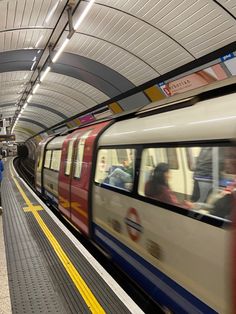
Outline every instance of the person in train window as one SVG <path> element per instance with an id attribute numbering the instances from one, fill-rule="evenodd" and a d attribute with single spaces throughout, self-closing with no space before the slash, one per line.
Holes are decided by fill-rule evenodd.
<path id="1" fill-rule="evenodd" d="M 133 181 L 134 169 L 133 171 L 134 165 L 133 158 L 131 158 L 131 161 L 125 160 L 123 161 L 122 166 L 118 166 L 109 174 L 107 178 L 109 182 L 110 185 L 122 188 L 125 188 L 125 184 L 129 184 L 133 183 Z"/>
<path id="2" fill-rule="evenodd" d="M 224 160 L 226 172 L 234 176 L 234 180 L 222 191 L 221 195 L 222 197 L 220 198 L 215 202 L 213 211 L 211 213 L 212 215 L 228 219 L 232 218 L 231 217 L 232 210 L 235 206 L 236 209 L 236 147 L 230 147 L 226 149 L 225 150 L 225 160 Z"/>
<path id="3" fill-rule="evenodd" d="M 168 183 L 170 176 L 169 167 L 167 163 L 159 163 L 155 168 L 151 178 L 146 184 L 145 187 L 145 195 L 151 198 L 167 203 L 173 204 L 179 206 L 180 204 L 177 198 L 174 193 L 170 188 Z"/>
<path id="4" fill-rule="evenodd" d="M 212 190 L 212 182 L 213 176 L 212 172 L 213 166 L 213 148 L 211 147 L 203 147 L 197 159 L 196 167 L 194 173 L 193 177 L 194 181 L 193 193 L 192 194 L 191 201 L 194 202 L 204 203 L 206 202 L 208 197 Z M 223 163 L 222 164 L 223 158 L 222 151 L 223 150 L 219 149 L 219 172 L 221 172 Z"/>

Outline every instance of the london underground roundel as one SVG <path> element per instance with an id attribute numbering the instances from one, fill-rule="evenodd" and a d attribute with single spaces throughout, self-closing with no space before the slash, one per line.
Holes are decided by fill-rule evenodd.
<path id="1" fill-rule="evenodd" d="M 127 227 L 127 231 L 131 239 L 136 242 L 139 240 L 143 228 L 141 224 L 140 218 L 136 209 L 131 207 L 131 208 L 128 209 L 125 220 L 125 223 Z"/>

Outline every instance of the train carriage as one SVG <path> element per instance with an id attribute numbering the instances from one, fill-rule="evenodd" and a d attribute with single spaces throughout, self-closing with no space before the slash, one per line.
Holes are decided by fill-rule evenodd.
<path id="1" fill-rule="evenodd" d="M 222 198 L 228 187 L 234 185 L 236 169 L 232 170 L 235 147 L 234 141 L 236 133 L 235 93 L 199 102 L 192 106 L 168 112 L 137 117 L 113 123 L 103 122 L 80 128 L 67 135 L 60 136 L 50 142 L 43 144 L 38 163 L 42 167 L 37 170 L 36 182 L 39 186 L 41 168 L 43 175 L 41 190 L 49 192 L 52 177 L 47 172 L 49 148 L 60 142 L 61 152 L 57 154 L 58 180 L 58 208 L 79 230 L 98 244 L 110 255 L 118 266 L 124 271 L 155 301 L 177 313 L 232 313 L 232 304 L 231 289 L 236 286 L 233 279 L 235 275 L 232 256 L 236 253 L 231 224 L 232 204 L 226 204 L 223 210 L 216 209 L 217 200 Z M 168 189 L 172 194 L 171 201 L 153 196 L 147 192 L 147 186 L 151 182 L 156 169 L 160 164 L 169 166 Z M 201 156 L 207 152 L 200 166 L 211 170 L 207 172 L 196 172 Z M 198 195 L 192 196 L 196 183 L 198 187 Z"/>
<path id="2" fill-rule="evenodd" d="M 97 169 L 92 193 L 93 197 L 93 220 L 95 231 L 95 240 L 111 254 L 116 263 L 147 291 L 150 296 L 178 313 L 208 313 L 213 312 L 230 313 L 230 273 L 231 253 L 229 249 L 230 234 L 229 229 L 229 217 L 218 217 L 213 213 L 214 206 L 206 200 L 194 204 L 194 208 L 188 208 L 193 190 L 193 162 L 202 149 L 211 147 L 213 164 L 211 179 L 205 177 L 205 182 L 211 185 L 208 195 L 209 202 L 214 192 L 217 196 L 225 187 L 219 184 L 223 181 L 230 183 L 233 175 L 224 173 L 224 178 L 219 181 L 219 151 L 235 145 L 231 142 L 236 136 L 235 94 L 200 102 L 191 107 L 141 118 L 136 118 L 116 123 L 103 133 L 98 142 L 98 150 Z M 113 156 L 123 150 L 131 150 L 135 158 L 135 171 L 131 187 L 122 187 L 101 182 L 101 172 L 99 165 L 103 156 L 107 156 L 107 170 L 112 166 L 121 164 L 117 158 Z M 145 195 L 145 184 L 154 166 L 161 162 L 169 163 L 171 176 L 170 186 L 179 200 L 179 204 L 171 204 L 152 199 Z"/>

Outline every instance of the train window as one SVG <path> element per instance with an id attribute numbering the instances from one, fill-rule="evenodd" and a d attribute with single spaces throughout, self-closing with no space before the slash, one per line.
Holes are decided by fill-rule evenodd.
<path id="1" fill-rule="evenodd" d="M 177 150 L 178 149 L 170 147 L 172 148 L 166 148 L 166 155 L 168 164 L 171 170 L 172 169 L 177 169 L 179 168 L 177 154 Z"/>
<path id="2" fill-rule="evenodd" d="M 208 147 L 195 146 L 191 147 L 176 147 L 176 155 L 179 165 L 178 169 L 171 168 L 168 162 L 167 153 L 164 151 L 168 148 L 150 148 L 144 149 L 142 153 L 138 191 L 140 195 L 166 203 L 172 204 L 179 207 L 199 212 L 199 213 L 229 219 L 233 204 L 233 197 L 232 192 L 236 187 L 236 147 L 224 147 L 210 146 Z M 150 166 L 150 156 L 152 156 L 155 165 Z M 231 199 L 231 203 L 227 202 L 227 198 Z"/>
<path id="3" fill-rule="evenodd" d="M 98 154 L 97 161 L 97 165 L 95 177 L 95 182 L 100 183 L 104 183 L 111 186 L 128 191 L 131 191 L 133 187 L 134 175 L 135 157 L 135 153 L 136 153 L 135 149 L 101 149 Z"/>
<path id="4" fill-rule="evenodd" d="M 88 130 L 90 131 L 85 132 L 81 137 L 78 144 L 77 148 L 77 152 L 75 164 L 75 168 L 74 177 L 79 179 L 81 176 L 81 174 L 83 162 L 84 151 L 86 139 L 87 139 L 89 135 L 92 131 L 93 130 Z"/>
<path id="5" fill-rule="evenodd" d="M 70 175 L 72 162 L 72 158 L 73 148 L 74 140 L 72 140 L 74 139 L 70 140 L 68 147 L 66 162 L 65 169 L 65 175 Z"/>
<path id="6" fill-rule="evenodd" d="M 51 157 L 52 151 L 51 150 L 47 150 L 46 153 L 44 165 L 45 168 L 50 168 Z"/>
<path id="7" fill-rule="evenodd" d="M 187 147 L 186 150 L 187 160 L 189 169 L 192 171 L 194 171 L 196 167 L 196 164 L 197 158 L 200 152 L 201 148 L 199 147 Z"/>
<path id="8" fill-rule="evenodd" d="M 52 157 L 51 165 L 50 169 L 57 171 L 59 171 L 61 158 L 61 150 L 53 150 Z"/>

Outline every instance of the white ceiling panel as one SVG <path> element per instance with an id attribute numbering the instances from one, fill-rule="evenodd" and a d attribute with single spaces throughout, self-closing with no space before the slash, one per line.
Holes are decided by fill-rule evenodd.
<path id="1" fill-rule="evenodd" d="M 43 97 L 44 101 L 52 99 L 54 103 L 58 103 L 58 108 L 60 108 L 60 106 L 66 110 L 70 112 L 67 113 L 70 113 L 79 108 L 83 108 L 85 110 L 87 109 L 86 104 L 82 104 L 79 100 L 75 99 L 69 95 L 62 95 L 64 94 L 53 90 L 51 90 L 47 89 L 42 86 L 43 87 L 39 89 L 37 95 L 34 95 L 32 99 L 32 102 L 39 97 Z"/>
<path id="2" fill-rule="evenodd" d="M 2 0 L 0 3 L 0 16 L 2 17 L 0 21 L 0 30 L 27 27 L 41 27 L 43 26 L 53 28 L 57 20 L 59 12 L 61 11 L 67 0 L 56 1 L 58 0 L 35 0 L 37 1 L 29 0 Z M 55 11 L 50 20 L 46 21 L 47 18 L 51 10 L 58 2 L 58 4 Z"/>
<path id="3" fill-rule="evenodd" d="M 81 104 L 77 103 L 72 105 L 72 103 L 68 101 L 69 102 L 64 102 L 63 100 L 59 100 L 57 97 L 56 93 L 51 92 L 51 94 L 47 95 L 40 94 L 34 95 L 31 101 L 34 105 L 34 103 L 44 105 L 48 107 L 49 108 L 53 108 L 58 111 L 67 116 L 68 117 L 74 115 L 76 111 L 76 113 L 86 110 L 86 108 Z M 35 109 L 36 111 L 41 109 Z M 28 106 L 26 109 L 27 110 Z"/>
<path id="4" fill-rule="evenodd" d="M 16 132 L 17 134 L 17 127 L 20 130 L 28 130 L 26 129 L 33 131 L 31 132 L 37 133 L 43 130 L 42 129 L 42 128 L 35 124 L 29 123 L 31 122 L 23 121 L 19 120 L 17 126 L 15 130 L 16 130 L 15 134 Z M 29 137 L 32 135 L 27 136 Z"/>
<path id="5" fill-rule="evenodd" d="M 1 104 L 0 107 L 0 113 L 1 113 L 3 118 L 11 117 L 14 113 L 16 109 L 14 106 L 8 107 L 1 107 Z"/>
<path id="6" fill-rule="evenodd" d="M 68 97 L 68 100 L 72 99 L 72 100 L 77 102 L 79 105 L 79 103 L 84 105 L 85 108 L 89 108 L 98 104 L 97 102 L 92 99 L 89 95 L 83 93 L 78 90 L 71 89 L 69 86 L 66 86 L 59 83 L 55 84 L 54 82 L 44 81 L 43 87 L 42 85 L 43 90 L 52 91 L 65 95 Z"/>
<path id="7" fill-rule="evenodd" d="M 38 71 L 50 64 L 52 68 L 31 101 L 35 106 L 28 106 L 22 115 L 32 120 L 45 121 L 48 127 L 61 121 L 63 115 L 67 117 L 74 116 L 107 100 L 111 97 L 147 82 L 193 61 L 199 66 L 198 59 L 210 53 L 215 56 L 217 50 L 226 46 L 235 42 L 236 34 L 236 0 L 97 0 L 94 4 L 77 31 L 71 38 L 65 50 L 65 54 L 53 66 L 49 57 L 49 50 L 53 49 L 52 58 L 68 34 L 68 28 L 63 32 L 67 15 L 66 9 L 62 15 L 67 0 L 1 0 L 0 5 L 0 51 L 2 58 L 0 64 L 0 108 L 4 114 L 12 114 L 17 107 L 13 106 L 1 108 L 1 104 L 13 104 L 21 100 L 20 107 L 24 104 L 27 95 L 23 92 L 27 89 L 27 94 L 39 78 Z M 74 0 L 78 8 L 73 16 L 73 24 L 89 2 Z M 40 127 L 27 122 L 19 121 L 21 127 L 25 123 L 30 128 L 41 131 Z M 16 71 L 21 69 L 29 70 L 33 65 L 35 55 L 37 60 L 31 71 Z M 48 42 L 52 48 L 47 47 Z M 53 47 L 56 42 L 58 47 Z M 49 17 L 53 9 L 53 14 Z"/>
<path id="8" fill-rule="evenodd" d="M 110 8 L 95 4 L 93 9 L 86 19 L 86 22 L 80 27 L 80 32 L 104 41 L 106 41 L 108 46 L 114 45 L 114 50 L 112 51 L 119 49 L 119 61 L 123 54 L 123 59 L 127 59 L 127 56 L 132 55 L 128 58 L 137 59 L 135 68 L 138 69 L 143 62 L 147 68 L 149 65 L 155 76 L 166 73 L 165 69 L 161 68 L 161 63 L 172 60 L 169 56 L 173 51 L 180 60 L 175 60 L 180 65 L 193 60 L 193 58 L 186 50 L 160 30 L 133 16 Z M 97 43 L 89 43 L 90 39 L 81 43 L 87 48 L 84 51 L 80 50 L 85 56 L 89 49 L 89 56 L 103 63 L 104 58 L 103 55 L 106 54 L 106 65 L 111 66 L 108 59 L 111 58 L 111 62 L 113 65 L 113 60 L 111 52 L 107 53 L 108 48 L 105 48 L 105 43 L 101 44 Z M 79 49 L 79 40 L 77 40 L 76 50 Z M 174 69 L 176 62 L 173 62 L 172 69 Z M 118 72 L 127 77 L 126 73 Z M 128 78 L 134 83 L 134 79 Z M 113 54 L 117 55 L 117 50 Z M 144 76 L 144 81 L 148 78 Z M 123 63 L 121 59 L 121 68 Z"/>
<path id="9" fill-rule="evenodd" d="M 118 46 L 112 44 L 95 38 L 80 34 L 75 34 L 73 37 L 66 50 L 67 52 L 76 53 L 101 63 L 111 68 L 125 77 L 129 80 L 136 85 L 137 84 L 136 80 L 143 83 L 149 78 L 153 78 L 158 76 L 158 73 L 143 61 L 139 59 L 134 55 L 124 50 Z M 141 69 L 141 76 L 137 77 L 135 73 L 136 69 Z"/>
<path id="10" fill-rule="evenodd" d="M 55 114 L 48 111 L 42 109 L 38 110 L 38 109 L 34 107 L 28 106 L 21 116 L 21 118 L 31 119 L 37 122 L 37 121 L 43 124 L 44 125 L 49 126 L 55 124 L 63 119 L 61 118 Z M 42 111 L 44 116 L 43 121 L 42 118 Z M 41 111 L 41 112 L 37 112 L 40 111 Z"/>
<path id="11" fill-rule="evenodd" d="M 230 12 L 234 15 L 235 18 L 236 16 L 236 1 L 234 0 L 218 0 L 218 2 Z"/>
<path id="12" fill-rule="evenodd" d="M 17 30 L 4 32 L 0 33 L 0 41 L 1 45 L 0 48 L 0 52 L 5 51 L 11 50 L 26 49 L 42 47 L 46 44 L 51 33 L 51 30 L 41 30 L 28 29 L 26 30 Z M 39 42 L 40 39 L 40 44 Z"/>
<path id="13" fill-rule="evenodd" d="M 184 1 L 182 0 L 140 0 L 136 1 L 132 0 L 124 1 L 114 1 L 102 0 L 98 2 L 123 11 L 128 13 L 140 19 L 153 26 L 158 30 L 163 32 L 183 47 L 196 58 L 215 50 L 227 44 L 232 42 L 232 36 L 236 36 L 235 19 L 212 0 L 199 1 L 193 0 Z M 223 0 L 219 1 L 234 14 L 236 9 L 236 2 L 233 0 L 230 1 Z M 208 44 L 208 40 L 213 37 L 213 43 Z M 209 47 L 208 51 L 206 51 L 206 47 L 207 43 Z"/>
<path id="14" fill-rule="evenodd" d="M 55 86 L 61 85 L 69 88 L 71 93 L 73 94 L 77 92 L 81 93 L 88 96 L 90 98 L 95 102 L 99 103 L 98 104 L 103 102 L 109 99 L 108 96 L 96 88 L 91 85 L 79 80 L 72 77 L 69 77 L 64 75 L 51 72 L 52 73 L 49 73 L 45 81 L 47 84 L 47 81 L 51 83 L 55 84 Z"/>

